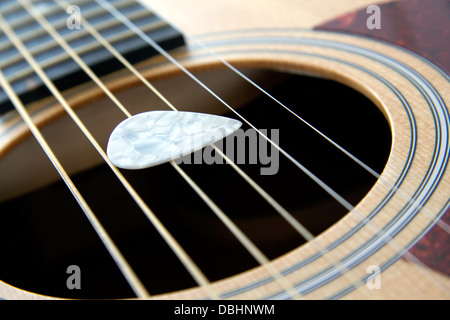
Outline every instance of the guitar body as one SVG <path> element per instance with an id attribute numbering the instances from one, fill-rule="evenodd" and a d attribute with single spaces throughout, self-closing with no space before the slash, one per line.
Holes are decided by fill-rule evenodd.
<path id="1" fill-rule="evenodd" d="M 333 81 L 358 92 L 376 106 L 390 129 L 391 137 L 388 159 L 379 172 L 379 176 L 342 218 L 319 232 L 313 241 L 306 241 L 273 258 L 269 264 L 304 299 L 450 299 L 449 240 L 450 172 L 448 168 L 450 119 L 449 115 L 450 93 L 448 61 L 450 22 L 439 18 L 450 11 L 449 1 L 432 1 L 422 4 L 418 1 L 379 2 L 381 24 L 376 29 L 376 11 L 365 10 L 374 3 L 368 0 L 348 1 L 215 1 L 145 0 L 151 9 L 185 35 L 186 44 L 169 51 L 185 68 L 197 76 L 232 106 L 244 105 L 258 94 L 244 91 L 244 80 L 229 72 L 222 59 L 239 69 L 257 83 L 269 88 L 283 82 L 283 74 L 294 74 Z M 0 187 L 0 200 L 5 203 L 53 183 L 59 176 L 17 113 L 11 110 L 0 117 L 0 173 L 3 178 Z M 30 103 L 26 106 L 71 175 L 96 167 L 102 160 L 87 141 L 83 140 L 62 106 L 54 97 L 49 96 Z M 184 110 L 222 114 L 229 112 L 220 101 L 208 94 L 165 57 L 158 55 L 135 64 L 138 70 L 176 104 Z M 64 96 L 105 148 L 110 131 L 125 117 L 94 82 L 90 81 L 64 91 Z M 264 266 L 255 266 L 212 281 L 212 288 L 223 299 L 285 299 L 290 297 Z M 139 79 L 127 70 L 118 70 L 101 78 L 133 113 L 168 108 L 158 97 L 149 95 Z M 54 299 L 53 294 L 22 287 L 22 283 L 9 283 L 7 276 L 0 274 L 0 299 Z M 204 288 L 187 284 L 184 289 L 161 291 L 151 297 L 158 299 L 207 299 Z M 430 32 L 427 18 L 434 17 L 442 34 L 431 39 L 418 36 Z M 344 109 L 348 101 L 335 101 L 334 109 Z M 416 24 L 408 33 L 402 19 Z M 411 20 L 419 11 L 424 21 Z M 206 236 L 214 237 L 216 232 L 211 226 Z M 267 240 L 265 231 L 260 233 L 261 243 Z M 308 100 L 306 108 L 314 108 L 314 101 Z M 313 216 L 320 204 L 308 213 Z M 426 14 L 420 11 L 425 7 L 430 9 Z M 70 276 L 62 270 L 62 279 Z M 294 94 L 302 96 L 301 88 Z M 369 30 L 369 20 L 375 28 Z M 260 70 L 268 70 L 270 77 Z"/>

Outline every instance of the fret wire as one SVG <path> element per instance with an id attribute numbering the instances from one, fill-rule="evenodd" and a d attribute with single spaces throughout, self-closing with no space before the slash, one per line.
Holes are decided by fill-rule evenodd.
<path id="1" fill-rule="evenodd" d="M 22 10 L 24 8 L 16 1 L 10 1 L 10 3 L 9 5 L 5 5 L 4 10 L 3 8 L 2 12 L 4 16 L 7 14 L 13 13 L 13 12 Z M 91 0 L 79 0 L 84 2 L 88 2 Z M 55 10 L 54 8 L 53 6 L 53 10 Z M 9 25 L 11 26 L 11 22 Z"/>
<path id="2" fill-rule="evenodd" d="M 13 28 L 11 29 L 16 29 L 27 25 L 35 21 L 32 16 L 29 15 L 24 19 L 17 20 L 8 24 Z M 90 10 L 82 13 L 90 18 L 105 12 L 101 7 L 97 7 Z M 35 31 L 35 33 L 32 31 L 22 35 L 25 42 L 31 38 L 39 36 L 45 33 L 40 29 Z M 51 6 L 46 12 L 46 14 L 53 15 L 61 11 L 58 6 Z M 55 27 L 60 28 L 64 27 L 66 24 L 66 19 L 61 19 L 54 23 Z M 77 3 L 80 5 L 92 3 L 88 0 L 85 0 L 81 3 Z M 122 9 L 121 5 L 126 6 L 124 4 L 117 6 Z M 22 6 L 18 8 L 23 9 Z"/>
<path id="3" fill-rule="evenodd" d="M 191 274 L 201 288 L 205 290 L 206 294 L 213 299 L 217 299 L 219 295 L 213 290 L 209 281 L 184 250 L 147 205 L 122 174 L 111 162 L 104 151 L 67 102 L 60 92 L 37 63 L 20 40 L 8 26 L 5 26 L 5 31 L 7 31 L 8 35 L 36 72 L 45 83 L 55 97 L 61 104 L 72 119 L 82 131 L 118 178 L 128 192 L 155 227 L 155 228 Z M 46 20 L 41 19 L 39 14 L 34 11 L 31 3 L 20 0 L 21 5 L 25 8 L 39 21 L 45 24 Z M 61 37 L 56 32 L 55 38 Z"/>
<path id="4" fill-rule="evenodd" d="M 29 31 L 22 35 L 21 36 L 22 41 L 26 42 L 46 34 L 45 30 L 38 28 L 40 29 Z M 105 12 L 103 8 L 99 7 L 83 13 L 83 15 L 89 18 L 93 18 Z M 4 60 L 0 62 L 0 66 L 9 65 L 15 61 L 20 60 L 21 56 L 15 56 L 10 60 Z M 70 34 L 66 36 L 74 41 L 77 36 L 81 35 L 81 36 L 85 35 L 84 30 L 76 30 L 78 31 Z M 54 24 L 56 29 L 60 29 L 66 26 L 66 19 L 61 19 Z M 45 45 L 51 45 L 50 49 L 51 48 L 55 47 L 54 41 L 50 43 L 38 44 L 38 47 L 45 48 Z M 3 46 L 3 50 L 8 50 L 6 49 L 12 48 L 12 43 L 8 42 Z M 133 19 L 140 16 L 140 11 L 129 16 Z M 122 3 L 123 7 L 120 8 L 131 6 L 131 3 Z M 12 24 L 10 24 L 14 30 L 21 26 L 15 26 Z M 56 6 L 51 8 L 55 11 L 60 7 Z M 115 19 L 110 22 L 118 25 Z M 105 22 L 100 23 L 105 25 Z M 33 54 L 36 52 L 32 50 Z M 18 21 L 22 23 L 22 20 Z"/>
<path id="5" fill-rule="evenodd" d="M 314 236 L 266 192 L 246 174 L 230 159 L 224 155 L 222 151 L 213 144 L 213 146 L 219 154 L 231 164 L 232 164 L 234 170 L 238 172 L 272 207 L 306 240 L 312 242 L 318 251 L 331 263 L 339 268 L 346 278 L 348 277 L 347 270 L 336 258 L 330 259 L 330 253 L 319 246 L 314 241 Z M 103 36 L 96 31 L 94 27 L 81 17 L 81 21 L 86 29 L 120 61 L 148 87 L 152 91 L 159 97 L 174 111 L 179 111 L 144 77 L 113 47 L 111 45 Z M 205 193 L 198 188 L 198 186 L 194 189 L 213 210 L 218 210 L 217 206 L 211 204 L 211 200 L 207 198 Z M 183 176 L 187 181 L 191 185 L 195 184 L 190 177 L 186 176 L 182 170 L 177 165 L 176 168 Z M 229 227 L 229 220 L 225 220 L 225 219 L 221 212 L 215 211 L 216 215 Z M 259 256 L 259 253 L 251 249 L 250 253 L 255 257 Z M 61 7 L 63 7 L 64 1 L 57 0 Z M 248 246 L 244 240 L 243 245 L 249 250 Z M 241 233 L 237 240 L 241 240 L 243 235 Z M 352 283 L 354 279 L 350 279 Z"/>
<path id="6" fill-rule="evenodd" d="M 47 50 L 52 49 L 57 47 L 57 43 L 53 42 L 46 43 L 48 42 L 41 43 L 29 49 L 32 54 L 35 55 L 45 52 Z M 97 29 L 101 31 L 107 29 L 114 27 L 120 24 L 116 19 L 112 19 L 100 23 L 96 25 Z M 80 30 L 69 34 L 65 36 L 66 41 L 70 42 L 79 38 L 81 38 L 89 34 L 84 30 Z M 15 56 L 8 60 L 0 61 L 0 67 L 4 68 L 2 67 L 18 62 L 24 59 L 20 56 Z M 128 16 L 133 20 L 135 19 L 142 18 L 146 16 L 151 16 L 146 12 L 142 11 L 138 11 Z M 118 41 L 115 39 L 123 39 L 124 37 L 131 36 L 129 30 L 127 30 L 122 32 L 120 38 L 117 34 L 112 36 L 111 42 Z M 147 32 L 158 27 L 153 25 L 158 23 L 162 26 L 162 21 L 158 21 L 153 24 L 145 26 Z M 25 42 L 36 37 L 37 36 L 31 33 L 26 37 L 21 37 L 22 41 Z M 5 49 L 8 49 L 13 45 L 9 44 L 11 45 Z M 40 33 L 43 29 L 39 29 Z M 39 35 L 47 34 L 43 33 Z"/>
<path id="7" fill-rule="evenodd" d="M 129 21 L 126 17 L 107 2 L 103 0 L 93 0 L 102 5 L 126 25 L 131 29 L 157 51 L 171 62 L 214 97 L 256 131 L 259 135 L 265 139 L 284 155 L 288 159 L 319 185 L 324 190 L 343 206 L 351 212 L 362 222 L 373 230 L 377 235 L 381 236 L 384 242 L 395 250 L 400 254 L 403 254 L 406 259 L 414 262 L 413 266 L 422 273 L 440 286 L 442 286 L 440 282 L 423 270 L 427 270 L 431 269 L 410 253 L 405 253 L 403 248 L 397 244 L 391 236 L 387 235 L 378 227 L 368 220 L 355 209 L 349 202 L 336 192 L 320 179 L 286 152 L 249 122 L 221 98 L 181 64 L 166 51 L 162 48 L 152 39 L 143 33 L 133 22 Z"/>
<path id="8" fill-rule="evenodd" d="M 45 60 L 40 64 L 44 69 L 51 67 L 68 60 L 71 60 L 70 56 L 65 52 L 64 52 L 55 56 Z M 14 82 L 19 81 L 33 74 L 33 70 L 29 68 L 20 71 L 14 73 L 7 78 L 11 81 L 9 82 Z M 75 49 L 78 54 L 82 54 L 90 52 L 101 47 L 97 42 L 93 42 L 81 46 Z M 128 30 L 124 32 L 110 37 L 110 42 L 115 43 L 119 42 L 129 37 L 134 34 Z M 154 30 L 160 27 L 165 25 L 165 22 L 159 21 L 151 25 L 146 26 L 142 29 L 147 32 Z M 22 57 L 17 58 L 22 60 Z M 31 53 L 34 54 L 34 52 Z"/>
<path id="9" fill-rule="evenodd" d="M 22 9 L 22 7 L 18 4 L 16 3 L 18 2 L 13 2 L 13 4 L 8 6 L 5 5 L 5 7 L 2 11 L 4 12 L 2 13 L 9 13 L 17 11 Z"/>
<path id="10" fill-rule="evenodd" d="M 107 250 L 124 276 L 137 297 L 144 299 L 149 298 L 149 294 L 143 285 L 126 260 L 102 225 L 76 187 L 39 130 L 32 120 L 25 107 L 10 85 L 0 68 L 0 83 L 3 88 L 26 124 L 48 157 L 74 197 Z M 4 22 L 1 13 L 0 14 L 0 21 Z"/>
<path id="11" fill-rule="evenodd" d="M 14 21 L 8 24 L 10 25 L 12 29 L 16 29 L 24 27 L 31 24 L 32 23 L 36 21 L 29 15 L 26 18 Z M 23 36 L 22 34 L 24 40 L 28 40 L 30 39 L 41 35 L 44 34 L 41 29 L 37 29 L 39 30 L 34 30 L 26 32 Z M 52 14 L 56 14 L 59 10 L 59 8 L 55 6 L 52 6 L 47 9 L 47 13 Z M 67 20 L 63 19 L 55 23 L 55 26 L 62 27 L 66 24 L 66 21 Z M 24 9 L 21 6 L 20 9 Z M 101 11 L 98 8 L 97 11 Z M 11 46 L 11 43 L 7 45 Z"/>

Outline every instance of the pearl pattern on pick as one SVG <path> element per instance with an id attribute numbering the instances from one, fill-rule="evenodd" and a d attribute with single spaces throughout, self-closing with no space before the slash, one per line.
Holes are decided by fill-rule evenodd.
<path id="1" fill-rule="evenodd" d="M 240 128 L 241 122 L 230 118 L 202 113 L 179 111 L 150 111 L 135 115 L 121 122 L 113 131 L 110 136 L 107 147 L 107 154 L 112 163 L 116 166 L 123 169 L 141 169 L 150 167 L 170 161 L 192 153 L 226 137 Z"/>

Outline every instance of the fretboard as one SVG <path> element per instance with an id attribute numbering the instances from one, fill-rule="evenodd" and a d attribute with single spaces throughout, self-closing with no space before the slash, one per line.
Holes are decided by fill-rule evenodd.
<path id="1" fill-rule="evenodd" d="M 5 19 L 50 78 L 60 90 L 65 90 L 86 82 L 90 79 L 73 59 L 19 3 L 14 0 L 2 0 L 0 4 L 0 10 Z M 119 61 L 80 24 L 80 27 L 69 28 L 67 22 L 71 15 L 53 1 L 41 1 L 33 3 L 37 8 L 83 60 L 99 77 L 115 71 L 123 67 Z M 121 54 L 131 63 L 136 63 L 157 54 L 157 51 L 105 9 L 93 1 L 83 0 L 77 0 L 69 2 L 79 7 L 81 16 L 85 19 Z M 43 82 L 21 55 L 2 30 L 0 30 L 0 68 L 12 85 L 16 92 L 25 104 L 38 100 L 50 94 Z M 183 45 L 184 41 L 181 33 L 139 3 L 133 0 L 111 0 L 109 2 L 164 49 L 169 50 Z M 0 89 L 0 115 L 5 113 L 13 108 L 4 92 Z"/>

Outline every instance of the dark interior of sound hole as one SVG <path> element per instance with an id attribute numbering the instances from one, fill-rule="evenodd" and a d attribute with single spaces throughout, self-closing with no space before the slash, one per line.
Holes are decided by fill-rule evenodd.
<path id="1" fill-rule="evenodd" d="M 70 298 L 126 298 L 134 295 L 68 190 L 62 183 L 55 183 L 47 188 L 0 205 L 1 218 L 0 225 L 1 254 L 0 279 L 21 288 L 46 295 Z M 257 266 L 255 261 L 172 167 L 169 163 L 141 171 L 122 171 L 149 206 L 211 281 L 222 279 Z M 284 82 L 269 91 L 302 117 L 378 172 L 382 171 L 388 158 L 391 145 L 390 129 L 385 118 L 372 102 L 358 92 L 333 81 L 291 74 Z M 165 293 L 195 286 L 195 282 L 106 166 L 101 166 L 73 177 L 75 183 L 151 294 Z M 264 95 L 247 104 L 239 112 L 258 128 L 279 129 L 280 146 L 355 206 L 376 182 L 374 178 L 292 115 Z M 182 164 L 181 166 L 270 259 L 276 258 L 303 244 L 305 240 L 233 170 L 228 165 Z M 281 154 L 277 175 L 260 175 L 261 164 L 246 164 L 240 165 L 247 173 L 305 226 L 316 235 L 330 227 L 346 214 L 346 209 L 334 200 Z M 69 276 L 66 268 L 71 265 L 78 265 L 81 271 L 81 289 L 68 289 L 66 282 Z"/>

